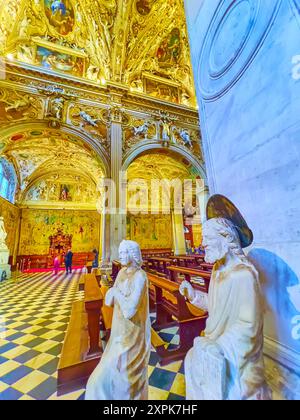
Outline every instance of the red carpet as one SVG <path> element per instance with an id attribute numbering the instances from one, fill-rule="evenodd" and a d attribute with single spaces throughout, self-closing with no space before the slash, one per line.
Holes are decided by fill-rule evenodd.
<path id="1" fill-rule="evenodd" d="M 41 269 L 36 268 L 34 269 L 24 270 L 23 273 L 33 273 L 50 272 L 54 271 L 54 268 L 47 268 L 49 269 L 43 268 L 39 268 Z M 84 267 L 82 266 L 76 266 L 72 267 L 72 270 L 82 269 Z M 60 268 L 59 271 L 65 271 L 65 268 Z"/>

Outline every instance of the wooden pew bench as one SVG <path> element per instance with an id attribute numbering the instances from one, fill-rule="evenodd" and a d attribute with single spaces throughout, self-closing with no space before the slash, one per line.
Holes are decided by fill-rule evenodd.
<path id="1" fill-rule="evenodd" d="M 193 267 L 197 267 L 198 265 L 197 259 L 193 256 L 174 256 L 173 261 L 174 259 L 175 265 L 180 266 L 187 267 L 185 268 Z"/>
<path id="2" fill-rule="evenodd" d="M 58 396 L 84 387 L 89 377 L 101 359 L 102 353 L 102 349 L 100 337 L 100 329 L 101 311 L 103 304 L 103 296 L 94 274 L 84 274 L 81 279 L 84 286 L 85 295 L 84 299 L 74 302 L 72 308 L 70 321 L 67 330 L 62 350 L 62 352 L 58 368 Z"/>
<path id="3" fill-rule="evenodd" d="M 84 291 L 85 289 L 85 274 L 82 274 L 79 279 L 78 284 L 78 291 Z"/>
<path id="4" fill-rule="evenodd" d="M 179 329 L 179 344 L 176 349 L 168 350 L 162 345 L 157 346 L 156 350 L 161 360 L 161 365 L 165 365 L 184 358 L 187 352 L 193 345 L 194 338 L 200 335 L 205 328 L 206 320 L 208 316 L 207 312 L 200 310 L 189 303 L 186 300 L 179 292 L 179 284 L 167 279 L 161 278 L 148 272 L 148 280 L 155 289 L 156 309 L 156 320 L 152 326 L 155 331 L 178 325 Z M 172 300 L 167 297 L 172 295 Z"/>
<path id="5" fill-rule="evenodd" d="M 204 292 L 208 293 L 210 280 L 211 276 L 211 273 L 207 271 L 197 269 L 189 268 L 174 266 L 170 266 L 168 269 L 170 273 L 170 280 L 171 280 L 181 285 L 182 279 L 179 278 L 179 275 L 182 275 L 186 281 L 190 282 L 195 288 Z M 203 279 L 202 284 L 193 280 L 194 277 Z"/>
<path id="6" fill-rule="evenodd" d="M 153 257 L 151 257 L 148 261 L 149 264 L 150 262 L 150 266 L 148 263 L 148 271 L 153 271 L 153 273 L 158 275 L 162 275 L 166 277 L 168 276 L 168 266 L 172 265 L 173 263 L 173 259 L 169 258 Z"/>

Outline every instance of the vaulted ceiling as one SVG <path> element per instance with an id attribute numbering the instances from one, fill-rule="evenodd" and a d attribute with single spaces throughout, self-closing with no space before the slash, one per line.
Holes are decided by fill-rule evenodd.
<path id="1" fill-rule="evenodd" d="M 79 139 L 74 137 L 48 129 L 44 130 L 24 131 L 4 139 L 5 149 L 5 156 L 14 166 L 20 188 L 22 192 L 42 182 L 48 181 L 53 185 L 53 179 L 66 183 L 69 178 L 79 179 L 81 184 L 86 179 L 90 180 L 90 184 L 96 186 L 104 175 L 102 164 L 97 155 L 91 147 Z"/>
<path id="2" fill-rule="evenodd" d="M 0 43 L 4 54 L 11 58 L 31 64 L 36 64 L 53 69 L 52 64 L 56 62 L 56 70 L 68 71 L 73 67 L 73 74 L 100 83 L 112 81 L 127 85 L 131 90 L 151 94 L 166 100 L 170 97 L 173 102 L 176 95 L 172 89 L 179 89 L 179 104 L 196 106 L 183 0 L 32 0 L 7 0 L 0 10 Z M 54 51 L 52 55 L 44 49 Z M 62 63 L 61 55 L 65 55 Z"/>

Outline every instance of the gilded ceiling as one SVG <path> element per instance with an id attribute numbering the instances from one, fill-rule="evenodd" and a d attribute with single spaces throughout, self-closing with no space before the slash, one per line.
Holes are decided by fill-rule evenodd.
<path id="1" fill-rule="evenodd" d="M 60 72 L 87 79 L 98 84 L 104 84 L 108 81 L 120 83 L 129 87 L 131 91 L 147 94 L 164 100 L 194 107 L 196 103 L 185 19 L 183 0 L 16 0 L 8 0 L 0 7 L 0 51 L 10 59 L 40 66 L 45 69 Z"/>
<path id="2" fill-rule="evenodd" d="M 193 179 L 193 168 L 184 158 L 169 152 L 165 153 L 161 153 L 153 152 L 154 153 L 147 152 L 147 154 L 139 157 L 129 166 L 127 174 L 128 180 L 138 179 L 149 180 L 161 180 L 163 179 L 174 180 L 178 179 L 182 181 L 189 179 Z"/>
<path id="3" fill-rule="evenodd" d="M 59 178 L 62 182 L 70 182 L 66 179 L 70 176 L 78 181 L 83 179 L 87 180 L 95 186 L 103 176 L 103 169 L 100 161 L 96 154 L 89 146 L 79 139 L 48 129 L 43 131 L 29 131 L 16 134 L 4 140 L 2 144 L 4 148 L 2 152 L 5 157 L 13 163 L 18 177 L 21 191 L 26 191 L 31 186 L 41 182 L 42 178 L 48 182 L 53 175 L 55 180 Z"/>

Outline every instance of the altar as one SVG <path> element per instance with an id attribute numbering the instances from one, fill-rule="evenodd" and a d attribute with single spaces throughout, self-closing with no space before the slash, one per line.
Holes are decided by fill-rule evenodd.
<path id="1" fill-rule="evenodd" d="M 64 256 L 68 250 L 68 249 L 72 248 L 72 235 L 68 235 L 63 233 L 64 232 L 60 229 L 59 228 L 56 234 L 49 237 L 50 243 L 49 251 L 49 255 L 51 258 L 55 258 L 57 256 Z"/>

